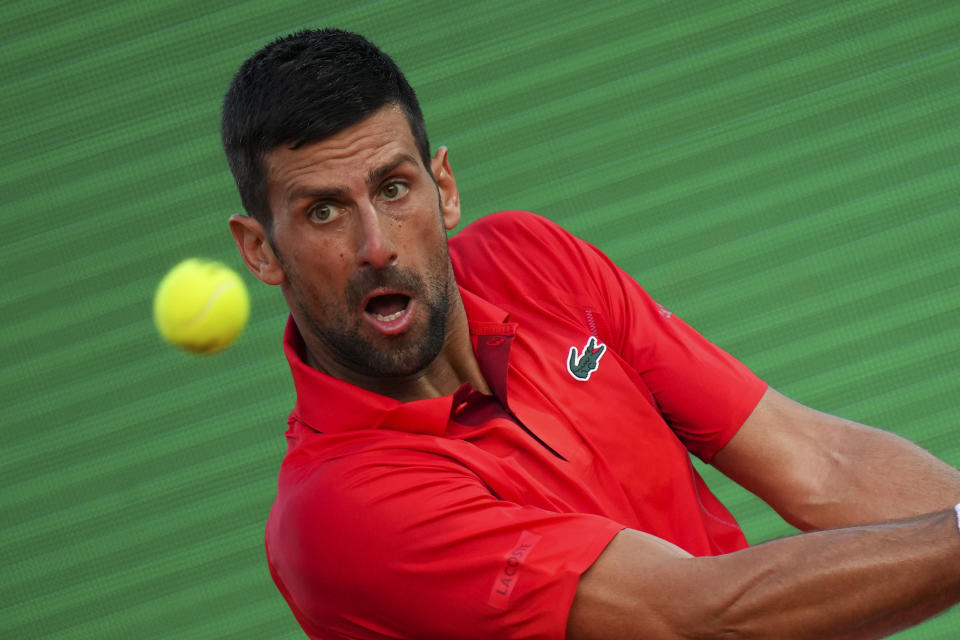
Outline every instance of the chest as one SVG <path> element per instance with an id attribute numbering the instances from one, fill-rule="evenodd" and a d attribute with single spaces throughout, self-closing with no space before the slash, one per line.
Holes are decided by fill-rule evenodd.
<path id="1" fill-rule="evenodd" d="M 476 350 L 488 381 L 500 397 L 500 413 L 490 407 L 455 427 L 453 433 L 482 451 L 484 481 L 502 498 L 546 508 L 599 513 L 637 525 L 645 509 L 661 514 L 686 501 L 677 498 L 690 484 L 691 470 L 688 454 L 663 419 L 637 370 L 598 334 L 596 312 L 576 308 L 567 313 L 538 309 L 535 317 L 526 317 L 524 313 L 511 314 L 518 322 L 513 336 L 493 335 L 479 336 Z"/>

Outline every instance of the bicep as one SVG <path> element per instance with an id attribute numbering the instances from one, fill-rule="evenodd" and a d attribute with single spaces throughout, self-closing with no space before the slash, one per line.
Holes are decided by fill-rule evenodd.
<path id="1" fill-rule="evenodd" d="M 830 528 L 909 517 L 951 506 L 960 492 L 960 474 L 918 446 L 894 434 L 811 409 L 769 388 L 754 410 L 728 444 L 715 455 L 711 463 L 723 473 L 764 500 L 789 522 L 803 530 Z"/>
<path id="2" fill-rule="evenodd" d="M 569 640 L 599 640 L 609 638 L 642 638 L 650 640 L 678 637 L 688 617 L 684 607 L 685 600 L 682 596 L 691 576 L 691 555 L 666 541 L 645 533 L 627 529 L 618 534 L 581 578 L 569 615 L 566 636 Z"/>
<path id="3" fill-rule="evenodd" d="M 726 475 L 768 503 L 792 524 L 801 528 L 808 528 L 796 518 L 794 503 L 804 501 L 804 496 L 812 494 L 826 481 L 833 453 L 828 444 L 830 431 L 840 427 L 827 416 L 793 401 L 769 387 L 752 412 L 732 438 L 712 459 L 711 464 Z"/>

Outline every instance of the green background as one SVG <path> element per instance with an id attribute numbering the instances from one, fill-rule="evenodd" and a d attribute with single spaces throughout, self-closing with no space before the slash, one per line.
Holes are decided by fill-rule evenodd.
<path id="1" fill-rule="evenodd" d="M 193 357 L 162 344 L 151 321 L 151 293 L 164 272 L 183 257 L 208 256 L 242 269 L 225 221 L 240 203 L 219 146 L 219 106 L 231 76 L 245 57 L 278 35 L 306 26 L 337 26 L 362 32 L 396 58 L 421 96 L 433 145 L 449 145 L 468 221 L 503 207 L 537 211 L 601 247 L 664 304 L 793 398 L 823 410 L 896 431 L 960 465 L 960 332 L 956 318 L 960 295 L 960 44 L 960 4 L 953 1 L 775 2 L 314 2 L 211 0 L 105 2 L 30 0 L 0 7 L 0 323 L 2 434 L 0 458 L 0 638 L 302 638 L 267 573 L 261 537 L 284 447 L 285 418 L 295 399 L 279 341 L 286 316 L 281 296 L 243 272 L 254 298 L 250 325 L 233 348 L 212 357 Z M 769 509 L 707 469 L 706 473 L 754 542 L 791 533 Z M 955 638 L 960 614 L 933 620 L 902 638 Z"/>

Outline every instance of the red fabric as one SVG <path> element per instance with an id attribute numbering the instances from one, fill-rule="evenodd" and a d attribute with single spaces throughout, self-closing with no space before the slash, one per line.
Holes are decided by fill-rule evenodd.
<path id="1" fill-rule="evenodd" d="M 504 211 L 471 224 L 449 242 L 479 363 L 496 397 L 484 396 L 465 386 L 451 396 L 403 404 L 323 375 L 304 364 L 302 340 L 290 321 L 284 341 L 298 396 L 287 434 L 289 449 L 281 468 L 277 496 L 267 526 L 267 553 L 273 578 L 309 637 L 318 638 L 562 638 L 578 580 L 616 533 L 626 527 L 653 533 L 699 556 L 726 553 L 747 545 L 733 518 L 705 487 L 689 461 L 688 449 L 707 461 L 725 445 L 756 404 L 767 385 L 659 305 L 594 248 L 534 214 Z"/>

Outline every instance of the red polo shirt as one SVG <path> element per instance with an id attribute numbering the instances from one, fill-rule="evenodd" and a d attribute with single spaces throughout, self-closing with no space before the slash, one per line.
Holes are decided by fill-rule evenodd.
<path id="1" fill-rule="evenodd" d="M 713 555 L 740 549 L 747 544 L 732 516 L 711 494 L 691 465 L 688 451 L 708 461 L 730 439 L 755 406 L 767 385 L 656 302 L 596 249 L 541 218 L 525 212 L 501 212 L 472 223 L 449 242 L 479 364 L 494 395 L 486 397 L 465 385 L 452 396 L 402 403 L 321 374 L 305 364 L 302 340 L 291 320 L 284 340 L 298 401 L 289 419 L 288 446 L 266 532 L 267 553 L 272 576 L 307 635 L 315 638 L 562 638 L 579 578 L 619 530 L 628 527 L 658 535 L 696 555 Z"/>

